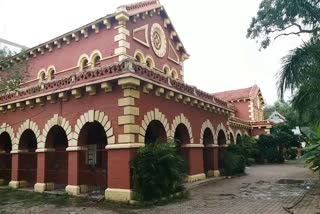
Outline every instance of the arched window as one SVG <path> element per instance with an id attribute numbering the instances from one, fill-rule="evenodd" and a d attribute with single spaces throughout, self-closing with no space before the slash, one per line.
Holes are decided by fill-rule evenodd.
<path id="1" fill-rule="evenodd" d="M 44 69 L 42 71 L 41 69 L 38 73 L 38 80 L 40 81 L 44 81 L 46 78 L 46 73 Z"/>
<path id="2" fill-rule="evenodd" d="M 170 68 L 169 67 L 165 65 L 163 68 L 163 71 L 165 75 L 169 75 L 170 71 Z"/>
<path id="3" fill-rule="evenodd" d="M 91 53 L 90 58 L 90 62 L 91 68 L 99 67 L 101 63 L 102 56 L 99 50 L 95 50 Z"/>
<path id="4" fill-rule="evenodd" d="M 94 57 L 93 60 L 93 67 L 97 67 L 100 66 L 101 61 L 101 57 L 98 55 Z"/>
<path id="5" fill-rule="evenodd" d="M 172 69 L 171 74 L 171 78 L 174 79 L 178 79 L 178 75 L 176 70 L 174 69 Z"/>
<path id="6" fill-rule="evenodd" d="M 48 78 L 49 80 L 53 80 L 55 76 L 55 69 L 53 68 L 49 68 L 48 73 Z"/>
<path id="7" fill-rule="evenodd" d="M 89 65 L 89 58 L 87 54 L 82 54 L 84 55 L 81 55 L 79 59 L 78 64 L 80 71 L 82 71 L 88 69 Z"/>
<path id="8" fill-rule="evenodd" d="M 80 69 L 81 71 L 82 69 L 82 71 L 87 69 L 89 65 L 89 61 L 86 59 L 84 59 L 81 64 Z"/>
<path id="9" fill-rule="evenodd" d="M 147 57 L 146 59 L 146 63 L 147 67 L 151 68 L 151 69 L 155 67 L 155 65 L 153 59 L 151 57 Z"/>
<path id="10" fill-rule="evenodd" d="M 135 60 L 140 63 L 143 64 L 145 63 L 145 58 L 143 53 L 139 50 L 137 50 L 134 55 Z"/>

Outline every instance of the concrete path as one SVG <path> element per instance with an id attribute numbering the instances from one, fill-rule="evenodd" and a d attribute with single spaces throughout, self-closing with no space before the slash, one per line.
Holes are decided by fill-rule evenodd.
<path id="1" fill-rule="evenodd" d="M 318 204 L 320 200 L 318 188 L 314 188 L 319 178 L 318 174 L 313 173 L 302 164 L 287 164 L 278 165 L 264 165 L 251 167 L 247 169 L 247 175 L 245 176 L 222 180 L 215 183 L 202 186 L 191 191 L 191 199 L 185 202 L 177 204 L 172 204 L 165 206 L 139 211 L 139 213 L 161 213 L 165 214 L 172 213 L 195 214 L 199 213 L 224 214 L 232 213 L 239 214 L 260 214 L 264 213 L 273 214 L 282 214 L 291 213 L 284 210 L 283 207 L 288 207 L 290 208 L 302 199 L 302 202 L 298 203 L 294 208 L 287 210 L 301 214 L 306 213 L 311 214 L 320 212 Z"/>
<path id="2" fill-rule="evenodd" d="M 175 214 L 200 214 L 204 213 L 217 214 L 261 214 L 265 213 L 270 214 L 285 214 L 289 213 L 306 214 L 313 214 L 320 213 L 319 205 L 320 201 L 320 193 L 319 178 L 318 174 L 313 173 L 302 164 L 296 163 L 287 163 L 279 165 L 263 165 L 251 167 L 247 169 L 247 175 L 233 178 L 220 180 L 216 182 L 210 182 L 190 190 L 191 194 L 190 199 L 182 202 L 146 209 L 139 209 L 137 210 L 118 207 L 113 207 L 101 209 L 94 206 L 78 207 L 57 207 L 53 205 L 44 205 L 33 207 L 27 207 L 14 204 L 10 207 L 0 207 L 0 213 L 40 213 L 59 214 L 68 213 L 73 214 L 96 213 L 128 213 Z"/>

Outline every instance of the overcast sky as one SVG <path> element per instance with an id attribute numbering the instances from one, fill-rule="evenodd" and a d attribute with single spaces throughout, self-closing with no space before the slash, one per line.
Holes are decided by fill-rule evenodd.
<path id="1" fill-rule="evenodd" d="M 185 82 L 208 92 L 216 92 L 250 86 L 255 83 L 260 86 L 267 104 L 271 104 L 277 99 L 275 74 L 280 70 L 280 58 L 292 49 L 301 43 L 301 39 L 297 37 L 289 37 L 277 40 L 267 50 L 259 51 L 259 45 L 255 41 L 246 39 L 246 31 L 252 18 L 256 13 L 261 0 L 225 0 L 221 1 L 215 0 L 180 1 L 175 0 L 160 0 L 166 9 L 175 28 L 186 49 L 191 56 L 185 63 Z M 30 0 L 26 1 L 16 0 L 0 0 L 0 37 L 30 47 L 37 45 L 110 13 L 114 12 L 117 6 L 128 3 L 137 2 L 137 0 L 92 0 L 88 1 L 78 0 Z"/>

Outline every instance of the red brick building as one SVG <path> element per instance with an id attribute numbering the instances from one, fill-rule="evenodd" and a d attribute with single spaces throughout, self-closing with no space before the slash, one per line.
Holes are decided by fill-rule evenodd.
<path id="1" fill-rule="evenodd" d="M 151 0 L 120 7 L 113 13 L 40 45 L 28 50 L 24 56 L 12 58 L 17 63 L 23 61 L 27 62 L 29 75 L 18 90 L 0 96 L 0 182 L 15 188 L 31 186 L 38 192 L 49 191 L 53 189 L 65 189 L 69 194 L 77 195 L 95 189 L 104 189 L 107 200 L 129 200 L 132 195 L 132 187 L 129 163 L 134 157 L 137 149 L 158 139 L 175 138 L 179 143 L 182 156 L 188 163 L 188 182 L 203 179 L 207 176 L 219 176 L 219 153 L 226 147 L 242 135 L 257 135 L 268 132 L 269 124 L 263 121 L 263 99 L 259 88 L 255 85 L 247 96 L 247 90 L 210 94 L 184 83 L 183 64 L 188 55 L 163 6 L 156 0 Z M 238 98 L 231 96 L 241 92 Z M 222 94 L 231 94 L 229 99 Z"/>

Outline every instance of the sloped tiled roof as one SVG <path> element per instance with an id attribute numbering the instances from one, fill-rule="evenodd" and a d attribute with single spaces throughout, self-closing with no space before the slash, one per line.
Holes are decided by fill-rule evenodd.
<path id="1" fill-rule="evenodd" d="M 259 88 L 257 85 L 253 85 L 253 86 L 247 88 L 232 90 L 215 93 L 213 95 L 216 97 L 226 101 L 230 101 L 237 100 L 254 98 L 258 93 L 260 89 Z"/>

